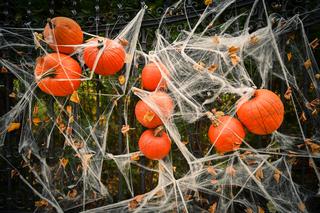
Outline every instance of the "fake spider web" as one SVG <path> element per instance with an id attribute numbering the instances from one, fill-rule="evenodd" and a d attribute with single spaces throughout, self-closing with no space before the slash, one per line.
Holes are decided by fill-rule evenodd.
<path id="1" fill-rule="evenodd" d="M 157 31 L 153 50 L 148 53 L 142 51 L 138 39 L 145 8 L 116 36 L 128 40 L 126 63 L 118 80 L 119 75 L 99 78 L 102 88 L 98 93 L 88 83 L 95 79 L 93 73 L 84 66 L 81 53 L 86 44 L 79 46 L 74 54 L 83 67 L 82 85 L 77 94 L 64 98 L 50 97 L 37 89 L 34 73 L 35 57 L 28 55 L 20 55 L 20 64 L 16 64 L 4 59 L 0 59 L 1 64 L 19 80 L 21 89 L 18 93 L 19 100 L 13 108 L 0 119 L 0 141 L 3 146 L 7 132 L 20 126 L 19 152 L 35 182 L 29 180 L 17 170 L 18 175 L 41 199 L 38 203 L 38 211 L 54 211 L 61 212 L 78 207 L 87 212 L 168 212 L 174 210 L 180 212 L 196 212 L 200 211 L 221 212 L 263 212 L 267 209 L 271 212 L 308 212 L 304 203 L 309 196 L 319 193 L 319 184 L 313 192 L 294 182 L 292 168 L 299 158 L 307 159 L 315 174 L 316 183 L 320 181 L 320 175 L 315 161 L 319 158 L 319 139 L 317 130 L 312 126 L 305 130 L 302 124 L 301 114 L 307 105 L 308 113 L 317 112 L 319 105 L 319 89 L 315 76 L 319 71 L 303 27 L 302 21 L 296 16 L 286 20 L 276 16 L 267 14 L 264 1 L 256 1 L 249 12 L 230 18 L 227 22 L 218 24 L 219 17 L 233 4 L 235 0 L 226 0 L 213 7 L 207 7 L 195 24 L 188 23 L 189 28 L 182 31 L 173 42 L 168 41 L 160 32 L 164 26 L 165 14 Z M 198 141 L 186 137 L 187 132 L 192 132 L 200 120 L 207 120 L 207 125 L 200 131 L 207 133 L 210 123 L 206 113 L 214 108 L 232 116 L 236 116 L 236 103 L 242 97 L 252 95 L 255 88 L 265 88 L 273 90 L 271 82 L 277 84 L 284 82 L 285 88 L 291 88 L 282 99 L 287 113 L 281 128 L 264 138 L 258 147 L 254 142 L 258 138 L 252 135 L 246 137 L 239 150 L 220 155 L 215 152 L 206 135 L 202 135 Z M 145 102 L 162 118 L 166 130 L 172 141 L 171 154 L 162 160 L 145 163 L 143 155 L 138 150 L 137 139 L 131 135 L 142 129 L 140 124 L 134 121 L 134 113 L 130 108 L 135 95 Z M 139 78 L 140 69 L 138 65 L 141 60 L 148 62 L 162 63 L 170 73 L 160 70 L 167 84 L 168 92 L 175 104 L 174 114 L 168 119 L 163 117 L 160 110 L 149 97 L 150 92 L 141 89 Z M 42 29 L 23 28 L 19 29 L 0 29 L 5 36 L 17 36 L 18 42 L 13 43 L 6 39 L 2 48 L 8 47 L 17 52 L 24 47 L 36 47 L 39 55 L 47 54 L 48 47 L 35 32 L 40 33 Z M 125 181 L 125 188 L 131 198 L 117 202 L 113 201 L 109 179 L 103 180 L 107 162 L 115 163 L 113 168 L 108 169 L 119 170 Z M 137 194 L 136 179 L 137 171 L 151 172 L 157 184 L 144 194 Z M 250 31 L 249 23 L 259 4 L 263 5 L 263 25 L 254 32 Z M 111 152 L 117 144 L 113 139 L 118 137 L 118 131 L 131 128 L 123 137 L 126 149 L 121 153 Z M 301 89 L 301 73 L 307 73 L 314 88 L 307 96 Z M 202 154 L 195 154 L 189 144 L 199 144 L 204 148 Z M 42 153 L 43 149 L 60 153 L 59 158 L 50 158 Z M 108 203 L 88 208 L 87 204 L 107 198 Z M 98 100 L 107 105 L 101 105 L 100 113 L 91 105 Z M 179 2 L 168 9 L 166 13 L 184 6 L 183 2 Z M 232 47 L 236 49 L 235 54 L 230 54 Z M 291 128 L 285 128 L 289 119 Z M 98 118 L 93 118 L 91 114 L 99 114 Z M 186 168 L 177 168 L 176 165 L 184 165 Z M 235 30 L 234 25 L 239 25 L 240 30 Z M 118 119 L 123 119 L 123 123 L 117 123 Z M 96 36 L 86 33 L 87 37 Z M 33 34 L 32 40 L 27 34 Z M 58 144 L 53 149 L 51 144 Z M 310 115 L 309 119 L 317 120 Z M 117 184 L 118 179 L 111 184 Z"/>

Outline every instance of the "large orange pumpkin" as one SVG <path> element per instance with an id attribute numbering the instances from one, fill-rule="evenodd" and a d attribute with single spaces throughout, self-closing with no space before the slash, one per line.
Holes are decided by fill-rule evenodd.
<path id="1" fill-rule="evenodd" d="M 165 87 L 166 85 L 166 84 L 162 79 L 162 75 L 160 70 L 159 68 L 160 66 L 161 70 L 167 74 L 168 74 L 168 70 L 166 68 L 162 63 L 158 63 L 158 67 L 157 64 L 152 62 L 144 66 L 143 70 L 142 71 L 141 79 L 143 88 L 150 91 L 154 91 L 158 86 L 158 85 L 161 87 Z M 162 80 L 161 84 L 160 85 L 159 84 L 161 80 Z"/>
<path id="2" fill-rule="evenodd" d="M 167 134 L 163 131 L 157 132 L 157 128 L 156 130 L 149 129 L 145 131 L 144 131 L 139 140 L 139 148 L 142 153 L 148 158 L 152 160 L 158 160 L 162 159 L 169 154 L 171 147 L 171 142 Z"/>
<path id="3" fill-rule="evenodd" d="M 74 52 L 75 48 L 75 47 L 71 45 L 79 45 L 83 43 L 83 33 L 80 26 L 73 20 L 69 18 L 63 17 L 56 17 L 50 20 L 49 18 L 47 25 L 46 25 L 43 33 L 45 41 L 46 41 L 53 50 L 61 52 L 61 53 L 70 54 Z"/>
<path id="4" fill-rule="evenodd" d="M 124 49 L 122 45 L 115 41 L 105 38 L 98 38 L 94 39 L 87 44 L 88 46 L 84 49 L 83 56 L 86 65 L 92 70 L 96 73 L 102 75 L 112 75 L 121 70 L 125 62 L 125 58 L 126 54 Z M 100 51 L 102 51 L 100 57 L 99 55 Z M 97 63 L 94 69 L 95 62 Z"/>
<path id="5" fill-rule="evenodd" d="M 255 91 L 253 97 L 249 100 L 241 100 L 237 106 L 237 114 L 239 119 L 249 131 L 255 134 L 260 135 L 264 135 L 269 134 L 278 129 L 283 122 L 284 114 L 284 107 L 282 102 L 280 98 L 276 94 L 269 90 L 263 89 L 259 89 Z"/>
<path id="6" fill-rule="evenodd" d="M 39 58 L 38 57 L 35 69 L 35 78 L 37 79 L 39 88 L 44 92 L 56 96 L 64 96 L 72 94 L 76 90 L 78 89 L 81 83 L 80 79 L 82 71 L 80 66 L 76 60 L 67 55 L 63 54 L 56 53 L 52 53 Z M 62 80 L 64 79 L 70 79 L 68 80 Z"/>
<path id="7" fill-rule="evenodd" d="M 144 126 L 148 128 L 154 128 L 163 124 L 162 119 L 161 121 L 160 117 L 148 106 L 149 105 L 141 100 L 136 104 L 135 110 L 135 114 L 138 121 Z M 151 94 L 150 95 L 150 101 L 152 101 L 152 105 L 159 107 L 159 110 L 165 118 L 169 118 L 172 113 L 174 108 L 174 104 L 173 101 L 169 95 L 163 92 L 155 92 Z"/>
<path id="8" fill-rule="evenodd" d="M 233 151 L 239 149 L 240 146 L 244 137 L 245 137 L 245 132 L 243 127 L 241 123 L 236 119 L 232 117 L 228 116 L 223 116 L 219 118 L 218 118 L 216 122 L 210 126 L 208 133 L 208 134 L 211 144 L 213 144 L 217 152 L 221 153 Z"/>

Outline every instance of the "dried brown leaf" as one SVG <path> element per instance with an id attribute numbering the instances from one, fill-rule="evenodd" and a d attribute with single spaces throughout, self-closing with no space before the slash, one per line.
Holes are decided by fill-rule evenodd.
<path id="1" fill-rule="evenodd" d="M 253 210 L 251 208 L 247 208 L 245 211 L 247 213 L 253 213 Z"/>
<path id="2" fill-rule="evenodd" d="M 141 158 L 140 157 L 139 153 L 134 153 L 134 154 L 130 156 L 130 160 L 133 161 L 137 161 Z"/>
<path id="3" fill-rule="evenodd" d="M 0 70 L 0 73 L 8 73 L 8 69 L 6 67 L 2 66 Z"/>
<path id="4" fill-rule="evenodd" d="M 287 54 L 287 58 L 289 62 L 291 61 L 292 57 L 292 53 L 290 52 L 288 53 Z"/>
<path id="5" fill-rule="evenodd" d="M 275 180 L 277 184 L 279 184 L 281 175 L 281 171 L 279 169 L 275 169 L 273 177 Z"/>
<path id="6" fill-rule="evenodd" d="M 305 212 L 306 208 L 304 203 L 303 202 L 299 202 L 298 207 L 301 212 Z"/>
<path id="7" fill-rule="evenodd" d="M 260 182 L 264 177 L 263 169 L 260 167 L 261 168 L 257 169 L 255 176 Z"/>
<path id="8" fill-rule="evenodd" d="M 287 100 L 291 100 L 292 92 L 292 91 L 291 87 L 288 87 L 284 95 L 284 98 Z"/>
<path id="9" fill-rule="evenodd" d="M 212 37 L 212 42 L 215 44 L 219 44 L 220 43 L 220 39 L 219 36 L 216 35 Z"/>
<path id="10" fill-rule="evenodd" d="M 123 38 L 119 38 L 119 41 L 122 46 L 128 46 L 129 43 L 128 40 L 127 40 Z"/>
<path id="11" fill-rule="evenodd" d="M 307 121 L 307 116 L 306 118 L 305 112 L 302 112 L 299 119 L 301 119 L 299 120 L 303 123 Z"/>
<path id="12" fill-rule="evenodd" d="M 18 176 L 19 174 L 19 173 L 16 169 L 12 169 L 11 172 L 11 178 L 15 177 L 13 176 Z"/>
<path id="13" fill-rule="evenodd" d="M 58 161 L 60 161 L 60 165 L 65 169 L 67 165 L 69 162 L 69 160 L 65 158 L 63 158 Z"/>
<path id="14" fill-rule="evenodd" d="M 122 134 L 125 135 L 129 132 L 130 128 L 130 126 L 128 125 L 123 125 L 121 129 Z"/>
<path id="15" fill-rule="evenodd" d="M 209 211 L 209 213 L 215 213 L 216 211 L 217 203 L 215 202 L 210 206 Z"/>
<path id="16" fill-rule="evenodd" d="M 254 35 L 250 37 L 250 44 L 253 45 L 257 44 L 259 40 L 257 36 L 255 35 Z"/>
<path id="17" fill-rule="evenodd" d="M 47 207 L 48 205 L 48 201 L 43 199 L 36 201 L 35 202 L 35 206 L 38 207 Z"/>
<path id="18" fill-rule="evenodd" d="M 212 175 L 214 176 L 218 174 L 217 173 L 213 166 L 209 166 L 207 169 L 207 172 Z"/>
<path id="19" fill-rule="evenodd" d="M 310 47 L 313 49 L 314 49 L 319 46 L 319 40 L 320 39 L 316 38 L 310 43 Z"/>
<path id="20" fill-rule="evenodd" d="M 258 206 L 258 213 L 265 213 L 265 211 L 262 207 Z"/>
<path id="21" fill-rule="evenodd" d="M 239 53 L 240 48 L 235 46 L 232 46 L 228 48 L 228 51 L 230 56 L 236 54 L 238 51 Z"/>
<path id="22" fill-rule="evenodd" d="M 218 65 L 216 64 L 212 64 L 208 69 L 208 71 L 212 73 L 216 71 L 218 69 Z"/>
<path id="23" fill-rule="evenodd" d="M 36 126 L 38 126 L 38 125 L 41 121 L 39 117 L 36 117 L 32 119 L 33 124 Z"/>
<path id="24" fill-rule="evenodd" d="M 70 192 L 69 190 L 67 194 L 68 198 L 73 199 L 78 195 L 76 194 L 78 194 L 76 189 L 71 189 Z"/>
<path id="25" fill-rule="evenodd" d="M 237 65 L 239 63 L 240 59 L 240 57 L 235 54 L 231 54 L 230 57 L 231 61 L 233 65 Z"/>
<path id="26" fill-rule="evenodd" d="M 310 59 L 307 59 L 304 63 L 304 67 L 307 69 L 309 69 L 312 65 L 312 63 Z"/>
<path id="27" fill-rule="evenodd" d="M 68 105 L 67 107 L 66 105 L 66 110 L 69 116 L 72 114 L 72 106 Z"/>
<path id="28" fill-rule="evenodd" d="M 199 71 L 203 71 L 205 68 L 205 64 L 204 63 L 200 61 L 200 62 L 194 64 L 193 67 L 195 70 Z"/>
<path id="29" fill-rule="evenodd" d="M 233 177 L 236 175 L 236 170 L 232 167 L 234 166 L 230 166 L 226 168 L 226 174 Z"/>
<path id="30" fill-rule="evenodd" d="M 213 0 L 204 0 L 204 4 L 207 6 L 212 4 Z"/>

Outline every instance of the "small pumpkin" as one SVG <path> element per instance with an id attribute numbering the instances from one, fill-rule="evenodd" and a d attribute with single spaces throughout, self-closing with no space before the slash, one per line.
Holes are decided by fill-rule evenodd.
<path id="1" fill-rule="evenodd" d="M 69 54 L 73 53 L 75 51 L 75 47 L 71 45 L 79 45 L 83 43 L 83 33 L 80 26 L 79 27 L 78 23 L 71 19 L 66 17 L 56 17 L 52 19 L 48 19 L 48 22 L 45 27 L 43 33 L 45 41 L 46 41 L 52 50 L 58 51 L 62 53 Z"/>
<path id="2" fill-rule="evenodd" d="M 135 114 L 138 121 L 144 126 L 148 128 L 155 128 L 163 124 L 162 120 L 160 118 L 151 108 L 148 104 L 141 100 L 136 104 L 135 110 Z M 174 104 L 172 99 L 171 98 L 167 93 L 161 92 L 155 92 L 149 95 L 150 101 L 154 106 L 158 107 L 161 113 L 165 118 L 169 118 L 172 113 L 174 108 Z"/>
<path id="3" fill-rule="evenodd" d="M 284 117 L 284 106 L 280 98 L 276 94 L 269 90 L 265 89 L 257 89 L 253 96 L 250 100 L 240 100 L 237 106 L 237 114 L 239 119 L 249 131 L 255 134 L 260 135 L 266 135 L 271 133 L 278 129 L 281 125 L 283 121 Z"/>
<path id="4" fill-rule="evenodd" d="M 64 54 L 55 53 L 51 53 L 37 59 L 36 66 L 34 71 L 36 80 L 39 87 L 42 91 L 48 94 L 56 96 L 66 96 L 71 94 L 78 89 L 81 83 L 81 74 L 82 72 L 81 67 L 78 62 L 69 56 Z M 69 80 L 62 80 L 67 79 Z"/>
<path id="5" fill-rule="evenodd" d="M 159 85 L 159 87 L 165 87 L 166 85 L 165 81 L 163 79 L 162 81 L 162 76 L 160 69 L 164 72 L 167 74 L 169 73 L 165 66 L 161 63 L 158 63 L 158 67 L 157 64 L 152 62 L 144 66 L 143 70 L 142 71 L 141 79 L 143 88 L 149 91 L 155 91 L 158 86 Z M 161 82 L 160 86 L 159 84 L 160 82 Z"/>
<path id="6" fill-rule="evenodd" d="M 171 149 L 171 143 L 170 139 L 167 134 L 163 131 L 162 126 L 161 126 L 154 130 L 152 129 L 145 130 L 140 137 L 139 142 L 138 141 L 140 151 L 148 158 L 152 160 L 158 160 L 162 159 L 168 155 Z"/>
<path id="7" fill-rule="evenodd" d="M 86 65 L 92 70 L 96 73 L 102 75 L 112 75 L 120 71 L 123 66 L 125 62 L 125 58 L 126 54 L 124 49 L 122 45 L 115 41 L 107 38 L 97 38 L 90 41 L 85 48 L 83 54 L 83 58 Z M 102 51 L 102 53 L 99 52 Z M 96 62 L 96 67 L 95 65 Z"/>
<path id="8" fill-rule="evenodd" d="M 239 149 L 240 146 L 245 136 L 245 131 L 242 125 L 239 120 L 230 116 L 223 116 L 219 118 L 218 118 L 215 123 L 211 125 L 209 129 L 208 134 L 210 141 L 211 144 L 213 144 L 217 152 L 222 153 L 233 151 Z"/>

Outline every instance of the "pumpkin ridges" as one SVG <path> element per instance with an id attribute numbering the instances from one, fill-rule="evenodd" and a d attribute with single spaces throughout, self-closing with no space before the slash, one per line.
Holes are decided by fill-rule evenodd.
<path id="1" fill-rule="evenodd" d="M 276 129 L 280 127 L 281 126 L 281 122 L 280 121 L 282 121 L 283 119 L 283 111 L 282 113 L 278 110 L 275 109 L 273 104 L 267 101 L 268 99 L 263 100 L 267 103 L 269 103 L 273 110 L 273 113 L 269 114 L 269 115 L 272 119 L 274 123 L 274 125 Z M 279 103 L 279 108 L 283 108 L 282 107 Z M 277 115 L 275 119 L 274 113 L 275 114 L 279 115 L 278 116 Z M 279 126 L 278 124 L 280 122 L 280 124 Z M 264 104 L 263 107 L 265 108 Z"/>

